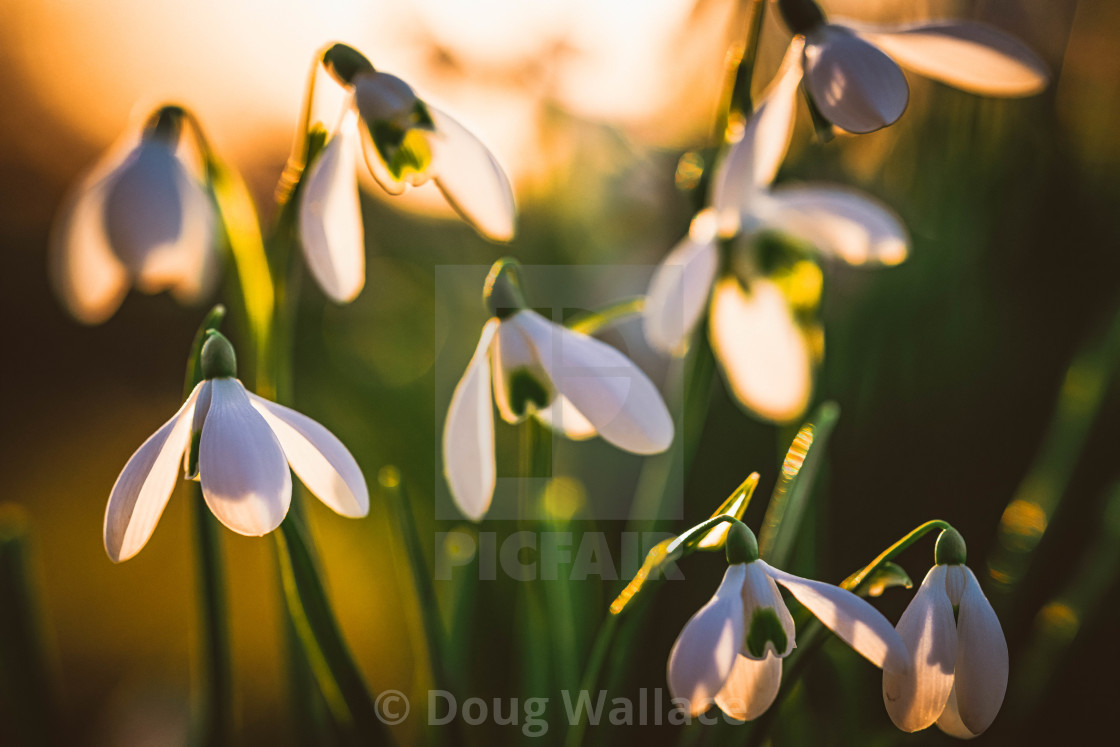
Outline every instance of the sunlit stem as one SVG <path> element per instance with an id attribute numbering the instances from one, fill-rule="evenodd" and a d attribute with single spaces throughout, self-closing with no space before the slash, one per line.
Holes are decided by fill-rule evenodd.
<path id="1" fill-rule="evenodd" d="M 569 329 L 588 335 L 592 335 L 604 329 L 634 316 L 641 314 L 644 309 L 646 300 L 645 295 L 622 300 L 601 309 L 591 312 L 576 319 L 569 323 Z"/>
<path id="2" fill-rule="evenodd" d="M 522 650 L 519 658 L 522 668 L 523 689 L 531 696 L 545 696 L 549 691 L 551 678 L 558 670 L 555 658 L 558 654 L 556 646 L 547 633 L 551 626 L 547 613 L 547 603 L 540 582 L 521 584 L 524 589 L 524 598 L 520 601 L 524 606 L 523 624 L 520 630 Z M 528 417 L 520 426 L 518 489 L 518 521 L 521 531 L 536 531 L 539 507 L 537 486 L 548 471 L 544 446 L 550 436 L 536 418 Z"/>
<path id="3" fill-rule="evenodd" d="M 299 183 L 309 158 L 309 140 L 313 125 L 312 121 L 316 83 L 322 64 L 322 55 L 325 50 L 321 50 L 313 57 L 309 70 L 300 112 L 299 123 L 291 152 L 276 187 L 275 200 L 277 204 L 283 206 L 290 202 L 296 187 Z"/>
<path id="4" fill-rule="evenodd" d="M 941 520 L 931 520 L 920 525 L 886 549 L 866 566 L 850 576 L 839 585 L 848 591 L 857 592 L 861 584 L 870 577 L 882 566 L 896 557 L 902 552 L 932 530 L 942 530 L 954 528 L 948 523 Z"/>
<path id="5" fill-rule="evenodd" d="M 61 744 L 56 731 L 59 726 L 55 696 L 43 632 L 39 594 L 34 579 L 30 525 L 26 512 L 16 504 L 0 503 L 0 701 L 10 707 L 5 709 L 9 727 L 2 730 L 19 744 L 36 745 Z"/>
<path id="6" fill-rule="evenodd" d="M 336 723 L 345 730 L 352 730 L 364 744 L 385 740 L 384 727 L 378 718 L 370 694 L 342 636 L 314 561 L 306 531 L 298 517 L 289 514 L 282 523 L 279 531 L 273 532 L 279 556 L 282 586 L 289 615 L 302 644 L 303 650 L 319 688 Z"/>
<path id="7" fill-rule="evenodd" d="M 747 29 L 744 41 L 731 49 L 728 54 L 728 77 L 720 110 L 721 114 L 716 124 L 716 135 L 725 142 L 735 136 L 738 127 L 753 109 L 751 90 L 766 4 L 765 0 L 749 0 Z"/>
<path id="8" fill-rule="evenodd" d="M 188 486 L 189 501 L 192 507 L 200 609 L 200 645 L 202 657 L 195 727 L 197 743 L 207 745 L 231 744 L 233 735 L 233 688 L 226 591 L 218 522 L 206 506 L 199 481 L 189 481 Z M 184 400 L 202 379 L 200 360 L 202 347 L 208 330 L 217 329 L 225 317 L 226 309 L 218 304 L 205 317 L 194 338 L 184 380 Z M 192 471 L 196 462 L 197 442 L 192 445 L 188 461 Z"/>

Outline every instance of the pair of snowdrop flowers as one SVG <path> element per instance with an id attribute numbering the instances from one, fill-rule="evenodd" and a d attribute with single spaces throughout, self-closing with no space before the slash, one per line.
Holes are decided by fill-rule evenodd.
<path id="1" fill-rule="evenodd" d="M 997 616 L 981 589 L 974 573 L 965 565 L 966 551 L 964 540 L 955 529 L 945 529 L 935 545 L 935 566 L 928 572 L 919 589 L 898 622 L 897 630 L 913 656 L 909 671 L 884 666 L 883 692 L 886 709 L 895 725 L 908 733 L 923 729 L 935 723 L 943 732 L 958 738 L 972 738 L 985 731 L 994 720 L 1002 704 L 1006 690 L 1009 670 L 1008 647 Z"/>
<path id="2" fill-rule="evenodd" d="M 300 413 L 248 392 L 236 377 L 236 358 L 231 344 L 219 333 L 211 331 L 201 351 L 202 379 L 175 415 L 141 445 L 128 461 L 112 488 L 104 519 L 104 544 L 111 561 L 120 562 L 133 557 L 147 543 L 172 493 L 181 463 L 186 477 L 199 480 L 205 501 L 217 519 L 235 533 L 258 537 L 277 529 L 289 510 L 292 488 L 290 471 L 295 471 L 310 491 L 337 513 L 354 519 L 367 515 L 369 506 L 368 489 L 357 463 L 343 444 L 323 426 Z"/>
<path id="3" fill-rule="evenodd" d="M 672 419 L 656 387 L 634 363 L 612 346 L 548 320 L 527 306 L 521 288 L 516 261 L 505 259 L 496 262 L 487 278 L 484 296 L 492 316 L 486 323 L 475 351 L 452 396 L 442 438 L 445 477 L 457 506 L 469 519 L 480 521 L 490 506 L 496 482 L 492 399 L 504 421 L 513 424 L 532 416 L 565 437 L 580 440 L 599 435 L 616 447 L 637 454 L 654 454 L 669 448 L 675 431 Z"/>
<path id="4" fill-rule="evenodd" d="M 178 106 L 164 106 L 151 114 L 138 134 L 130 131 L 93 166 L 66 198 L 55 220 L 50 241 L 51 275 L 56 291 L 67 308 L 81 323 L 94 324 L 103 322 L 117 310 L 132 284 L 147 294 L 167 290 L 182 303 L 195 303 L 211 293 L 218 276 L 218 257 L 215 246 L 218 221 L 205 176 L 205 139 L 194 117 Z"/>
<path id="5" fill-rule="evenodd" d="M 723 158 L 713 178 L 708 207 L 695 217 L 688 235 L 668 255 L 650 281 L 644 327 L 651 345 L 669 354 L 680 353 L 708 307 L 709 337 L 732 394 L 747 410 L 774 422 L 793 422 L 803 415 L 811 399 L 815 366 L 823 354 L 823 335 L 815 317 L 820 291 L 820 272 L 805 249 L 858 266 L 895 265 L 906 259 L 910 239 L 898 218 L 880 203 L 853 190 L 830 185 L 772 185 L 790 144 L 799 86 L 804 89 L 813 105 L 831 122 L 851 132 L 869 132 L 896 121 L 908 103 L 908 86 L 896 62 L 874 45 L 878 44 L 911 68 L 965 90 L 995 96 L 1020 96 L 1039 92 L 1049 77 L 1044 64 L 1024 44 L 990 27 L 969 22 L 941 21 L 889 30 L 825 23 L 823 12 L 810 0 L 781 0 L 778 5 L 795 35 L 775 78 Z M 768 259 L 759 244 L 779 247 Z M 775 233 L 786 241 L 764 241 Z"/>
<path id="6" fill-rule="evenodd" d="M 757 719 L 773 703 L 780 685 L 783 659 L 795 648 L 795 625 L 777 586 L 781 584 L 829 629 L 876 666 L 903 674 L 910 672 L 910 655 L 903 640 L 889 622 L 865 600 L 839 587 L 785 573 L 759 559 L 757 541 L 750 529 L 736 520 L 725 537 L 728 568 L 713 598 L 688 621 L 672 647 L 667 668 L 668 684 L 673 697 L 687 701 L 692 716 L 705 712 L 713 702 L 730 717 L 742 721 Z"/>
<path id="7" fill-rule="evenodd" d="M 1005 694 L 1008 675 L 1008 649 L 999 621 L 965 560 L 963 539 L 954 529 L 945 530 L 937 541 L 934 565 L 895 628 L 864 599 L 840 587 L 803 578 L 776 569 L 759 559 L 756 538 L 746 526 L 736 521 L 727 534 L 726 547 L 729 567 L 713 598 L 687 622 L 670 652 L 667 681 L 674 697 L 686 700 L 693 716 L 705 711 L 713 702 L 730 717 L 744 722 L 761 716 L 774 701 L 780 685 L 782 661 L 795 647 L 795 625 L 778 589 L 779 584 L 848 645 L 883 670 L 883 697 L 889 716 L 899 728 L 912 733 L 936 723 L 941 730 L 954 737 L 971 738 L 985 731 L 997 715 Z"/>
<path id="8" fill-rule="evenodd" d="M 386 192 L 395 195 L 431 180 L 450 205 L 485 238 L 503 242 L 511 240 L 515 230 L 515 207 L 510 181 L 495 158 L 479 139 L 450 116 L 420 98 L 406 82 L 390 74 L 376 71 L 365 56 L 344 44 L 328 46 L 318 61 L 346 91 L 346 102 L 338 124 L 317 153 L 312 155 L 300 194 L 299 215 L 300 237 L 308 267 L 328 297 L 339 303 L 349 303 L 361 292 L 365 281 L 364 234 L 359 202 L 356 159 L 360 148 L 371 175 Z"/>

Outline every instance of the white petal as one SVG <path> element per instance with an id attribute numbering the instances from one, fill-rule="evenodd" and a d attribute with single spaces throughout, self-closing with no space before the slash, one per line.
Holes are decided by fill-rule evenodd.
<path id="1" fill-rule="evenodd" d="M 172 418 L 144 442 L 129 459 L 113 486 L 106 510 L 103 528 L 104 542 L 107 553 L 113 562 L 121 562 L 134 556 L 148 541 L 167 503 L 178 477 L 179 466 L 191 439 L 191 426 L 201 384 L 199 384 Z"/>
<path id="2" fill-rule="evenodd" d="M 453 498 L 464 515 L 475 521 L 480 521 L 488 509 L 492 498 L 496 479 L 496 470 L 494 454 L 494 428 L 490 389 L 490 366 L 489 349 L 500 322 L 492 318 L 484 325 L 479 342 L 463 376 L 455 388 L 449 408 L 442 439 L 444 471 Z"/>
<path id="3" fill-rule="evenodd" d="M 104 224 L 104 202 L 108 189 L 117 174 L 102 160 L 65 199 L 52 227 L 49 243 L 51 276 L 56 292 L 72 315 L 84 324 L 98 324 L 114 314 L 127 293 L 129 284 L 128 272 L 110 248 Z"/>
<path id="4" fill-rule="evenodd" d="M 762 417 L 777 422 L 791 422 L 800 418 L 810 402 L 813 374 L 810 342 L 797 324 L 781 290 L 771 282 L 760 278 L 752 280 L 749 293 L 735 278 L 728 277 L 716 282 L 709 319 L 710 338 L 713 350 L 722 368 L 731 391 L 742 405 Z"/>
<path id="5" fill-rule="evenodd" d="M 958 710 L 956 688 L 954 687 L 950 694 L 944 710 L 936 722 L 937 727 L 943 732 L 958 739 L 971 739 L 978 735 L 970 731 L 963 723 Z"/>
<path id="6" fill-rule="evenodd" d="M 795 624 L 784 600 L 774 581 L 766 572 L 763 567 L 755 563 L 748 563 L 746 577 L 742 588 L 745 634 L 744 644 L 740 652 L 743 656 L 758 659 L 773 655 L 779 657 L 784 657 L 791 653 L 795 645 Z M 765 647 L 760 656 L 750 650 L 752 627 L 756 614 L 766 610 L 771 610 L 781 625 L 786 638 L 785 646 L 779 650 L 772 640 L 766 642 Z"/>
<path id="7" fill-rule="evenodd" d="M 775 569 L 759 560 L 763 570 L 791 592 L 793 596 L 834 633 L 859 653 L 877 666 L 901 672 L 908 671 L 910 666 L 908 650 L 899 635 L 882 614 L 863 599 L 852 593 L 833 585 L 803 578 Z"/>
<path id="8" fill-rule="evenodd" d="M 217 220 L 212 199 L 202 186 L 184 169 L 176 174 L 185 220 L 184 229 L 174 250 L 176 256 L 177 268 L 168 287 L 171 294 L 179 303 L 190 304 L 197 303 L 209 296 L 216 286 L 220 275 L 220 258 L 216 249 L 215 236 Z M 145 281 L 142 275 L 137 282 L 141 284 Z"/>
<path id="9" fill-rule="evenodd" d="M 909 92 L 905 77 L 897 64 L 875 46 L 861 39 L 843 26 L 826 25 L 808 34 L 804 55 L 805 80 L 814 102 L 823 115 L 831 122 L 845 130 L 855 133 L 871 132 L 891 124 L 901 116 L 908 102 Z"/>
<path id="10" fill-rule="evenodd" d="M 199 473 L 203 494 L 210 509 L 225 526 L 237 533 L 250 536 L 261 536 L 277 528 L 288 511 L 291 498 L 291 475 L 284 452 L 276 436 L 261 414 L 254 409 L 241 382 L 230 377 L 211 380 L 211 404 L 203 424 L 199 450 Z"/>
<path id="11" fill-rule="evenodd" d="M 493 366 L 494 397 L 502 419 L 511 424 L 520 423 L 528 413 L 536 409 L 538 403 L 524 402 L 514 402 L 513 386 L 515 377 L 530 376 L 545 393 L 541 395 L 542 401 L 554 395 L 549 376 L 542 366 L 527 333 L 521 326 L 514 324 L 500 324 L 492 347 L 491 358 Z"/>
<path id="12" fill-rule="evenodd" d="M 528 334 L 540 361 L 557 391 L 568 399 L 587 419 L 604 439 L 621 449 L 640 454 L 658 453 L 668 448 L 673 438 L 673 422 L 657 388 L 631 360 L 610 345 L 546 320 L 533 310 L 522 310 L 502 323 L 519 325 Z"/>
<path id="13" fill-rule="evenodd" d="M 344 116 L 339 128 L 318 155 L 311 167 L 300 198 L 299 215 L 300 239 L 308 266 L 324 292 L 334 301 L 345 304 L 351 301 L 363 290 L 365 276 L 365 247 L 356 171 L 357 123 L 356 114 L 349 110 Z"/>
<path id="14" fill-rule="evenodd" d="M 644 333 L 651 346 L 666 353 L 673 354 L 682 352 L 688 338 L 699 321 L 707 304 L 718 267 L 719 257 L 716 245 L 714 214 L 710 211 L 703 211 L 693 221 L 689 233 L 668 255 L 658 267 L 651 280 L 643 314 Z"/>
<path id="15" fill-rule="evenodd" d="M 999 621 L 990 603 L 984 595 L 974 574 L 968 567 L 964 566 L 966 581 L 958 612 L 958 643 L 955 687 L 959 712 L 962 723 L 975 735 L 986 730 L 995 718 L 1002 704 L 1007 686 L 1009 667 L 1007 644 Z"/>
<path id="16" fill-rule="evenodd" d="M 692 716 L 705 711 L 723 687 L 734 666 L 743 635 L 741 588 L 745 572 L 744 564 L 736 564 L 728 567 L 723 580 L 712 599 L 687 622 L 671 650 L 668 665 L 668 685 L 673 698 L 683 698 L 689 701 Z"/>
<path id="17" fill-rule="evenodd" d="M 803 38 L 798 36 L 791 43 L 776 77 L 760 98 L 754 111 L 745 124 L 741 137 L 733 143 L 718 168 L 713 178 L 710 202 L 718 215 L 722 233 L 728 235 L 736 232 L 740 212 L 757 190 L 770 184 L 774 179 L 787 152 L 793 129 L 797 89 L 802 77 L 801 56 L 803 52 Z"/>
<path id="18" fill-rule="evenodd" d="M 953 685 L 957 645 L 956 623 L 945 585 L 945 565 L 936 565 L 929 572 L 895 627 L 912 656 L 911 672 L 899 672 L 885 666 L 883 673 L 883 692 L 886 709 L 893 723 L 903 731 L 912 732 L 924 729 L 936 722 L 944 710 Z"/>
<path id="19" fill-rule="evenodd" d="M 496 241 L 509 241 L 514 237 L 516 212 L 512 189 L 508 177 L 492 154 L 480 140 L 447 114 L 429 105 L 428 109 L 436 126 L 436 135 L 429 140 L 433 150 L 432 172 L 435 183 L 455 210 L 483 236 Z"/>
<path id="20" fill-rule="evenodd" d="M 401 195 L 414 183 L 421 184 L 424 179 L 421 175 L 410 174 L 410 181 L 398 180 L 392 176 L 384 162 L 372 138 L 366 123 L 363 119 L 359 126 L 363 156 L 368 169 L 376 182 L 390 195 Z"/>
<path id="21" fill-rule="evenodd" d="M 368 488 L 361 471 L 353 456 L 336 436 L 316 421 L 296 411 L 260 397 L 252 393 L 247 393 L 251 404 L 264 418 L 278 439 L 291 468 L 313 494 L 334 511 L 344 516 L 358 518 L 367 515 L 369 508 Z"/>
<path id="22" fill-rule="evenodd" d="M 782 667 L 782 659 L 769 653 L 763 660 L 755 660 L 739 654 L 736 660 L 734 666 L 722 689 L 715 697 L 716 704 L 728 716 L 739 721 L 750 721 L 762 715 L 774 701 L 780 686 Z"/>
<path id="23" fill-rule="evenodd" d="M 1039 56 L 1019 39 L 994 27 L 975 22 L 955 20 L 938 20 L 900 29 L 855 28 L 856 32 L 878 46 L 900 64 L 921 74 L 966 91 L 988 96 L 1017 97 L 1037 94 L 1045 88 L 1049 80 L 1049 70 Z"/>
<path id="24" fill-rule="evenodd" d="M 769 192 L 765 220 L 767 227 L 787 232 L 812 244 L 824 255 L 833 256 L 853 265 L 872 263 L 891 265 L 900 264 L 908 255 L 909 237 L 899 218 L 879 202 L 850 189 L 820 185 L 781 186 Z"/>
<path id="25" fill-rule="evenodd" d="M 534 414 L 537 418 L 551 429 L 572 440 L 585 440 L 596 435 L 596 429 L 568 399 L 561 395 L 555 395 L 548 407 L 539 410 Z"/>

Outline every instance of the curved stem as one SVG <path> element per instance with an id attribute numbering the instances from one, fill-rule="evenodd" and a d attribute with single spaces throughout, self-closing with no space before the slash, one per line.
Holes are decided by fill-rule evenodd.
<path id="1" fill-rule="evenodd" d="M 840 584 L 841 588 L 855 592 L 863 582 L 887 562 L 892 560 L 899 554 L 931 530 L 936 529 L 953 529 L 949 523 L 941 520 L 931 520 L 922 524 L 900 539 L 885 550 L 865 567 L 850 576 Z"/>
<path id="2" fill-rule="evenodd" d="M 622 300 L 598 310 L 579 317 L 569 323 L 569 329 L 588 335 L 592 335 L 604 328 L 611 326 L 629 317 L 640 314 L 644 310 L 646 299 L 645 295 Z"/>

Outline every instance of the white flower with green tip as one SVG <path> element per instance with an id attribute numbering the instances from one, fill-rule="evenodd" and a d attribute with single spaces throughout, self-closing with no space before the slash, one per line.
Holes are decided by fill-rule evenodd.
<path id="1" fill-rule="evenodd" d="M 195 387 L 177 413 L 133 453 L 112 488 L 104 519 L 104 544 L 112 561 L 125 561 L 141 550 L 152 534 L 176 484 L 181 463 L 188 478 L 193 465 L 189 464 L 193 436 L 199 434 L 196 473 L 205 501 L 218 520 L 235 533 L 257 537 L 277 529 L 289 510 L 292 487 L 290 472 L 294 471 L 312 493 L 340 515 L 357 518 L 368 514 L 368 489 L 359 467 L 345 446 L 321 424 L 295 411 L 248 392 L 236 377 L 236 364 L 232 347 L 222 335 L 211 332 L 202 350 L 202 372 L 206 378 Z"/>
<path id="2" fill-rule="evenodd" d="M 456 504 L 467 517 L 479 522 L 489 508 L 496 484 L 492 399 L 504 421 L 515 424 L 532 415 L 568 439 L 586 439 L 597 434 L 620 449 L 641 455 L 662 452 L 670 446 L 674 431 L 673 421 L 656 387 L 632 361 L 610 345 L 550 321 L 526 306 L 517 278 L 517 264 L 508 259 L 496 262 L 487 281 L 486 299 L 494 316 L 486 322 L 474 354 L 453 394 L 443 432 L 444 472 Z"/>
<path id="3" fill-rule="evenodd" d="M 906 672 L 884 667 L 883 685 L 884 703 L 893 723 L 904 731 L 914 732 L 934 724 L 951 736 L 968 739 L 979 735 L 990 726 L 1002 705 L 1008 682 L 1009 662 L 1006 640 L 997 616 L 981 589 L 974 573 L 965 564 L 965 545 L 958 532 L 950 529 L 943 532 L 937 543 L 937 563 L 928 573 L 896 627 L 913 655 L 911 666 Z"/>
<path id="4" fill-rule="evenodd" d="M 713 598 L 685 624 L 671 651 L 667 668 L 668 685 L 673 698 L 686 701 L 692 716 L 705 712 L 713 702 L 729 717 L 742 721 L 752 720 L 763 714 L 773 702 L 780 686 L 782 661 L 795 647 L 795 626 L 777 585 L 782 584 L 799 602 L 847 644 L 878 667 L 906 671 L 910 657 L 903 640 L 886 619 L 866 601 L 852 593 L 831 584 L 805 579 L 774 568 L 758 558 L 757 542 L 747 526 L 735 522 L 727 536 L 728 569 Z"/>

